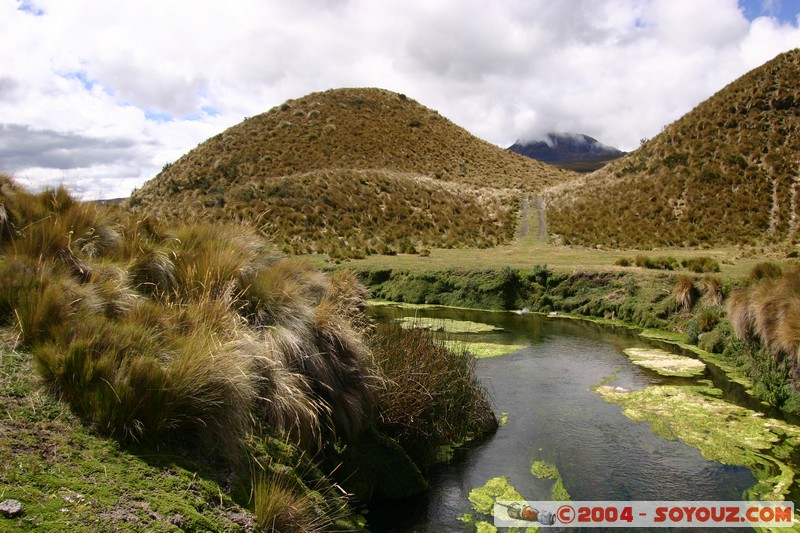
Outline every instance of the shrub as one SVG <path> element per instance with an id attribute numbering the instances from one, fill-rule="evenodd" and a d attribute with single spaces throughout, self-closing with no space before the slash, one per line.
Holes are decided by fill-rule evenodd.
<path id="1" fill-rule="evenodd" d="M 700 334 L 701 333 L 709 332 L 718 324 L 720 319 L 719 315 L 716 311 L 707 309 L 702 311 L 697 317 L 697 321 Z"/>
<path id="2" fill-rule="evenodd" d="M 659 257 L 653 258 L 639 254 L 634 258 L 634 263 L 637 267 L 650 269 L 673 270 L 678 266 L 678 261 L 672 257 Z"/>
<path id="3" fill-rule="evenodd" d="M 474 372 L 474 360 L 468 355 L 451 351 L 429 331 L 414 328 L 407 330 L 396 324 L 380 324 L 369 342 L 386 385 L 378 400 L 378 417 L 379 429 L 399 442 L 417 464 L 423 469 L 435 462 L 437 449 L 444 444 L 461 442 L 496 429 L 497 422 L 486 398 L 485 392 Z"/>
<path id="4" fill-rule="evenodd" d="M 696 273 L 703 273 L 720 272 L 720 267 L 719 262 L 709 257 L 696 257 L 698 258 L 684 259 L 681 263 L 682 266 Z"/>

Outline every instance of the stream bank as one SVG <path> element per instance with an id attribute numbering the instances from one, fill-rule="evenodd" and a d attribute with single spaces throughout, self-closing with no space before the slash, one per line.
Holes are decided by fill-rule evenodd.
<path id="1" fill-rule="evenodd" d="M 499 356 L 477 360 L 476 370 L 492 394 L 496 410 L 507 421 L 491 439 L 461 451 L 452 463 L 440 466 L 431 476 L 429 491 L 418 497 L 373 508 L 368 517 L 374 531 L 429 531 L 456 530 L 453 520 L 462 516 L 469 524 L 486 529 L 493 519 L 485 514 L 487 496 L 504 493 L 509 486 L 527 500 L 551 500 L 554 484 L 531 475 L 532 464 L 550 463 L 559 473 L 564 490 L 575 500 L 741 500 L 771 497 L 795 500 L 793 478 L 796 470 L 797 427 L 736 404 L 744 389 L 738 384 L 728 385 L 723 375 L 708 364 L 698 376 L 668 375 L 698 359 L 677 347 L 646 338 L 631 328 L 611 328 L 588 321 L 539 315 L 416 306 L 409 308 L 390 304 L 369 307 L 379 321 L 392 320 L 408 324 L 414 318 L 423 327 L 440 327 L 440 335 L 469 347 L 475 343 L 524 347 Z M 636 365 L 629 355 L 646 352 L 661 355 L 662 368 Z M 662 404 L 669 405 L 669 412 L 690 412 L 693 416 L 671 418 L 657 409 Z M 396 508 L 405 510 L 402 517 L 391 513 Z M 715 431 L 704 442 L 710 424 Z"/>
<path id="2" fill-rule="evenodd" d="M 738 340 L 727 317 L 724 300 L 737 286 L 706 275 L 691 276 L 674 272 L 639 274 L 634 268 L 603 272 L 555 272 L 543 265 L 529 269 L 504 268 L 483 270 L 444 270 L 416 271 L 381 269 L 357 271 L 357 275 L 370 291 L 373 298 L 403 303 L 504 311 L 525 310 L 546 314 L 553 313 L 598 321 L 615 327 L 640 329 L 643 335 L 675 345 L 694 354 L 726 374 L 729 381 L 741 385 L 754 400 L 753 404 L 763 403 L 770 415 L 797 419 L 800 414 L 800 393 L 796 392 L 789 368 L 784 364 L 775 364 L 771 355 L 751 339 Z M 689 286 L 682 293 L 679 288 L 688 281 Z M 714 291 L 706 290 L 707 286 L 715 287 Z"/>

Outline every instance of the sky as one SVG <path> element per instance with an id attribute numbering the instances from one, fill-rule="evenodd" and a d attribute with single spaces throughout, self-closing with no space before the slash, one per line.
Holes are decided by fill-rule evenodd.
<path id="1" fill-rule="evenodd" d="M 534 140 L 551 131 L 587 134 L 608 145 L 630 151 L 731 82 L 781 53 L 800 46 L 800 0 L 227 0 L 0 0 L 0 171 L 33 190 L 62 183 L 83 199 L 123 197 L 206 139 L 254 115 L 312 92 L 344 87 L 379 87 L 405 94 L 481 138 L 504 148 L 519 140 Z"/>

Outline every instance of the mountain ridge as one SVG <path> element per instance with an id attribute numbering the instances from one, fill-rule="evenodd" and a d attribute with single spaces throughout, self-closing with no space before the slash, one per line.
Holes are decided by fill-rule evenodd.
<path id="1" fill-rule="evenodd" d="M 614 158 L 622 156 L 626 153 L 613 147 L 604 144 L 594 138 L 584 134 L 576 133 L 550 132 L 540 139 L 524 140 L 518 139 L 508 150 L 543 162 L 554 163 L 579 162 L 597 159 L 603 157 Z"/>

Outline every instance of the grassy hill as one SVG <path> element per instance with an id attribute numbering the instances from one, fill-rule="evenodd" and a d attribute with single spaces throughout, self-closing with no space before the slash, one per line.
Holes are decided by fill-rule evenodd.
<path id="1" fill-rule="evenodd" d="M 708 246 L 734 244 L 770 244 L 797 241 L 800 217 L 800 84 L 800 50 L 796 49 L 782 54 L 730 84 L 635 151 L 578 181 L 556 188 L 548 194 L 547 218 L 551 233 L 559 235 L 563 243 L 617 247 Z"/>
<path id="2" fill-rule="evenodd" d="M 414 247 L 489 246 L 510 240 L 517 222 L 516 212 L 521 194 L 535 192 L 570 179 L 577 175 L 509 152 L 477 138 L 438 114 L 401 94 L 378 89 L 341 89 L 315 93 L 297 100 L 291 100 L 260 115 L 252 117 L 199 145 L 133 194 L 128 205 L 140 212 L 154 213 L 167 219 L 200 218 L 214 220 L 225 219 L 250 222 L 291 252 L 331 252 L 335 255 L 356 256 L 377 251 L 412 251 Z"/>

